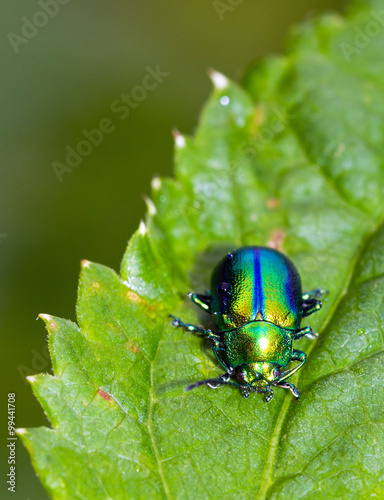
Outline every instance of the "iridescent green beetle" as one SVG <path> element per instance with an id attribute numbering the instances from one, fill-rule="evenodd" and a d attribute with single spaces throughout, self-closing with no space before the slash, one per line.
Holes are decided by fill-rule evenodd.
<path id="1" fill-rule="evenodd" d="M 220 385 L 232 385 L 240 388 L 244 397 L 248 397 L 250 392 L 267 393 L 266 399 L 267 403 L 273 398 L 273 386 L 289 389 L 297 399 L 301 396 L 298 389 L 286 380 L 303 366 L 306 360 L 306 353 L 293 348 L 293 342 L 305 336 L 313 340 L 316 336 L 310 326 L 300 329 L 301 319 L 319 310 L 322 306 L 321 300 L 328 291 L 317 289 L 302 295 L 301 280 L 297 270 L 291 261 L 281 253 L 271 248 L 253 246 L 241 248 L 225 256 L 214 269 L 211 281 L 211 290 L 208 295 L 189 293 L 191 300 L 206 311 L 211 313 L 218 330 L 217 332 L 197 326 L 185 323 L 173 316 L 173 325 L 204 336 L 213 342 L 213 351 L 219 362 L 225 370 L 224 374 L 215 379 L 204 380 L 188 386 L 187 390 L 206 384 L 212 388 L 216 388 Z M 297 365 L 290 369 L 286 369 L 290 361 L 299 361 Z M 237 382 L 230 382 L 231 377 L 237 377 Z"/>

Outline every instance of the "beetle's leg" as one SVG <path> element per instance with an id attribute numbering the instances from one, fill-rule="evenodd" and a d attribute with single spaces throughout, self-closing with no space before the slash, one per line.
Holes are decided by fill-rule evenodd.
<path id="1" fill-rule="evenodd" d="M 291 383 L 285 382 L 280 382 L 275 385 L 278 387 L 280 387 L 285 389 L 289 389 L 297 400 L 298 399 L 300 398 L 300 393 L 296 386 Z"/>
<path id="2" fill-rule="evenodd" d="M 173 319 L 172 324 L 174 326 L 187 329 L 186 330 L 196 334 L 200 334 L 205 337 L 210 339 L 214 342 L 215 346 L 220 346 L 221 338 L 219 334 L 215 333 L 208 329 L 204 329 L 203 327 L 191 324 L 185 323 L 178 318 L 172 315 L 168 315 Z"/>
<path id="3" fill-rule="evenodd" d="M 226 371 L 226 373 L 222 374 L 220 378 L 222 378 L 222 380 L 228 381 L 233 374 L 234 373 L 234 369 L 226 363 L 225 362 L 219 355 L 218 351 L 225 351 L 224 345 L 220 344 L 219 345 L 212 347 L 212 349 L 216 357 L 220 364 Z"/>
<path id="4" fill-rule="evenodd" d="M 267 386 L 269 390 L 267 390 L 268 394 L 265 399 L 265 400 L 268 404 L 272 399 L 274 395 L 274 393 L 273 389 L 269 386 Z"/>
<path id="5" fill-rule="evenodd" d="M 272 388 L 270 391 L 264 390 L 260 390 L 258 387 L 258 390 L 247 385 L 242 385 L 224 380 L 221 376 L 215 379 L 208 379 L 197 382 L 186 387 L 185 391 L 189 391 L 195 388 L 200 386 L 205 385 L 213 389 L 215 389 L 221 386 L 228 385 L 239 388 L 243 397 L 248 399 L 250 392 L 269 392 L 269 400 L 267 397 L 266 401 L 269 402 L 271 398 L 272 400 L 273 394 Z"/>
<path id="6" fill-rule="evenodd" d="M 271 401 L 274 395 L 274 392 L 270 385 L 269 385 L 262 387 L 256 387 L 251 385 L 249 386 L 244 386 L 243 389 L 244 390 L 252 392 L 267 394 L 265 400 L 267 403 Z"/>
<path id="7" fill-rule="evenodd" d="M 268 396 L 266 398 L 266 402 L 269 402 L 273 397 L 274 392 L 270 386 L 262 387 L 253 387 L 249 385 L 241 385 L 224 379 L 223 375 L 215 379 L 208 379 L 197 382 L 186 387 L 185 391 L 189 391 L 195 388 L 199 387 L 203 385 L 208 385 L 210 388 L 215 389 L 222 385 L 228 385 L 238 387 L 241 391 L 243 397 L 248 398 L 250 392 L 263 393 L 268 393 Z"/>
<path id="8" fill-rule="evenodd" d="M 251 392 L 263 393 L 267 393 L 265 400 L 268 403 L 273 399 L 274 393 L 273 389 L 269 386 L 268 386 L 264 389 L 260 388 L 256 388 L 258 389 Z M 247 399 L 249 396 L 249 387 L 245 386 L 244 385 L 241 389 L 242 393 L 242 396 Z"/>
<path id="9" fill-rule="evenodd" d="M 210 312 L 211 297 L 207 295 L 197 294 L 189 291 L 188 296 L 192 301 L 193 302 L 204 310 L 208 312 Z"/>
<path id="10" fill-rule="evenodd" d="M 315 289 L 302 295 L 302 299 L 303 317 L 306 317 L 312 314 L 321 309 L 322 305 L 321 299 L 325 297 L 328 293 L 328 290 L 322 289 Z"/>
<path id="11" fill-rule="evenodd" d="M 181 319 L 176 317 L 173 315 L 168 315 L 173 319 L 172 324 L 172 325 L 176 327 L 184 328 L 188 331 L 195 333 L 200 333 L 205 336 L 206 331 L 204 328 L 196 325 L 184 323 Z"/>
<path id="12" fill-rule="evenodd" d="M 316 338 L 318 335 L 318 333 L 314 332 L 312 328 L 313 327 L 308 326 L 306 327 L 301 329 L 296 332 L 295 332 L 293 340 L 298 340 L 304 336 L 305 336 L 312 340 Z"/>
<path id="13" fill-rule="evenodd" d="M 322 308 L 322 302 L 318 300 L 314 299 L 312 299 L 307 301 L 303 302 L 303 318 L 308 316 L 316 312 Z"/>
<path id="14" fill-rule="evenodd" d="M 305 364 L 306 360 L 306 354 L 303 352 L 299 350 L 294 349 L 290 361 L 300 361 L 300 363 L 293 368 L 283 372 L 277 384 L 287 379 L 295 373 Z"/>
<path id="15" fill-rule="evenodd" d="M 243 398 L 244 397 L 246 400 L 249 396 L 249 392 L 244 386 L 241 390 L 241 394 Z"/>
<path id="16" fill-rule="evenodd" d="M 257 391 L 255 392 L 262 393 L 267 393 L 267 395 L 265 399 L 265 402 L 269 403 L 272 399 L 274 395 L 274 391 L 269 385 L 264 388 L 257 388 Z"/>
<path id="17" fill-rule="evenodd" d="M 185 329 L 194 333 L 196 332 L 201 333 L 204 337 L 208 338 L 213 341 L 214 345 L 212 349 L 217 359 L 226 372 L 216 379 L 212 383 L 207 383 L 208 386 L 212 388 L 216 388 L 220 383 L 229 381 L 231 376 L 234 372 L 234 369 L 225 363 L 219 355 L 217 351 L 225 350 L 224 345 L 221 340 L 220 336 L 211 331 L 195 325 L 183 323 L 180 319 L 170 315 L 173 319 L 172 324 L 177 327 L 181 327 Z"/>
<path id="18" fill-rule="evenodd" d="M 325 289 L 314 289 L 314 290 L 307 292 L 302 295 L 303 302 L 304 302 L 315 299 L 316 300 L 320 300 L 330 293 Z"/>

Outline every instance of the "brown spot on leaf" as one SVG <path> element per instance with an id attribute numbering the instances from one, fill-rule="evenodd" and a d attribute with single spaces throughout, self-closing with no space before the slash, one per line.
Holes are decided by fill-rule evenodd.
<path id="1" fill-rule="evenodd" d="M 113 399 L 109 394 L 104 391 L 100 389 L 99 388 L 98 393 L 103 399 L 104 399 L 108 401 L 111 401 Z"/>
<path id="2" fill-rule="evenodd" d="M 283 249 L 282 248 L 282 244 L 285 238 L 285 232 L 280 229 L 276 229 L 271 232 L 269 241 L 267 242 L 267 246 L 274 249 L 279 250 Z"/>
<path id="3" fill-rule="evenodd" d="M 280 203 L 280 201 L 279 200 L 275 198 L 270 198 L 272 199 L 268 199 L 266 205 L 268 209 L 275 209 L 279 207 Z"/>
<path id="4" fill-rule="evenodd" d="M 136 353 L 139 352 L 139 348 L 134 344 L 132 344 L 131 349 L 132 347 L 132 351 Z"/>
<path id="5" fill-rule="evenodd" d="M 126 294 L 126 296 L 128 299 L 129 300 L 138 303 L 138 302 L 142 302 L 143 300 L 137 293 L 132 290 L 128 290 Z"/>

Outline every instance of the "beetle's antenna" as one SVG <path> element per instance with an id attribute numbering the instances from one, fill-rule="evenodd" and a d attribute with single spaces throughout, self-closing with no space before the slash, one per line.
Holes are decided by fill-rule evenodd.
<path id="1" fill-rule="evenodd" d="M 239 388 L 243 388 L 246 387 L 232 382 L 226 381 L 222 379 L 207 379 L 195 383 L 190 385 L 185 388 L 185 391 L 188 391 L 200 386 L 205 385 L 211 384 L 226 385 L 234 386 Z"/>

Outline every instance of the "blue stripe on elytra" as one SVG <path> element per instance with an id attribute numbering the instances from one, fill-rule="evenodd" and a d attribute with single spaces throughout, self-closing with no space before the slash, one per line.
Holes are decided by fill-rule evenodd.
<path id="1" fill-rule="evenodd" d="M 262 285 L 261 265 L 260 258 L 260 250 L 255 248 L 254 255 L 254 263 L 253 261 L 254 269 L 254 285 L 253 289 L 254 297 L 253 302 L 255 306 L 255 315 L 260 312 L 262 313 L 264 304 L 263 290 Z"/>

